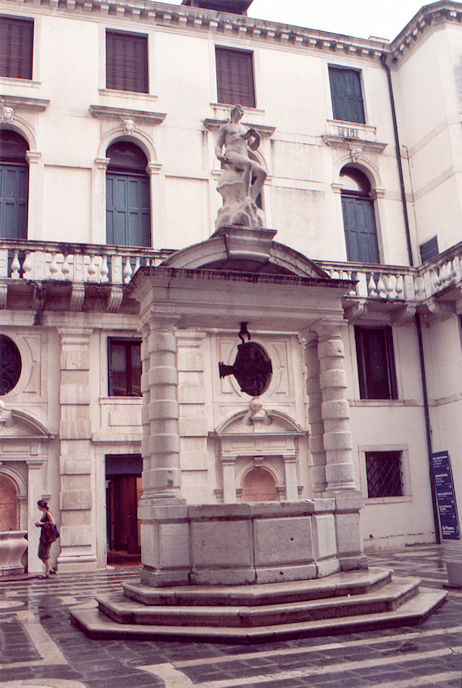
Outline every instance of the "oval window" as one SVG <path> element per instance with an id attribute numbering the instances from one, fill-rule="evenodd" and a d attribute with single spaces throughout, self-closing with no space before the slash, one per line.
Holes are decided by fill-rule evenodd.
<path id="1" fill-rule="evenodd" d="M 0 335 L 0 395 L 4 395 L 11 391 L 17 384 L 21 373 L 22 366 L 20 353 L 18 348 L 14 342 L 8 337 Z"/>

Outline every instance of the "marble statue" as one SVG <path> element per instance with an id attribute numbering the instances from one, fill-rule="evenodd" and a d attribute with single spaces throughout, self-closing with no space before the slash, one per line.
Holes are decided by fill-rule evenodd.
<path id="1" fill-rule="evenodd" d="M 223 199 L 223 205 L 219 211 L 215 225 L 217 229 L 224 226 L 236 226 L 251 228 L 262 228 L 264 224 L 264 214 L 256 204 L 256 200 L 262 189 L 267 175 L 254 154 L 260 143 L 260 135 L 253 129 L 244 127 L 240 122 L 244 112 L 241 105 L 234 105 L 230 111 L 230 120 L 219 128 L 215 150 L 216 157 L 221 161 L 223 169 L 217 188 Z"/>

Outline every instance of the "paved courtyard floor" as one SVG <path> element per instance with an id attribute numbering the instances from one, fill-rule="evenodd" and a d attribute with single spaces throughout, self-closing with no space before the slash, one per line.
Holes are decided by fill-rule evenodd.
<path id="1" fill-rule="evenodd" d="M 95 594 L 119 590 L 121 581 L 138 579 L 136 569 L 109 569 L 104 571 L 60 574 L 47 580 L 21 576 L 0 579 L 0 685 L 12 688 L 133 688 L 137 687 L 198 688 L 341 688 L 354 687 L 407 688 L 437 686 L 448 688 L 462 688 L 462 590 L 451 590 L 445 603 L 421 625 L 369 632 L 250 645 L 160 641 L 90 640 L 69 623 L 69 610 L 76 605 L 91 604 Z M 447 579 L 440 546 L 434 545 L 413 547 L 370 555 L 370 565 L 393 567 L 397 575 L 419 575 L 425 587 L 442 588 Z"/>

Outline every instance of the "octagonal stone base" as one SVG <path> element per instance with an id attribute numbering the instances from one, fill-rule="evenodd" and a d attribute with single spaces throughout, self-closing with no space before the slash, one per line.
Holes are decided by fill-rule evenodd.
<path id="1" fill-rule="evenodd" d="M 195 585 L 229 585 L 270 583 L 320 578 L 338 571 L 367 568 L 367 557 L 362 553 L 359 529 L 359 513 L 363 499 L 354 492 L 349 496 L 333 497 L 296 502 L 189 506 L 185 505 L 143 506 L 141 582 L 156 587 L 184 584 Z"/>

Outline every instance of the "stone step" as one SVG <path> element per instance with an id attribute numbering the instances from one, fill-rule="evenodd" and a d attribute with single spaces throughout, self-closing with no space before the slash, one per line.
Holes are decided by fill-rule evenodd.
<path id="1" fill-rule="evenodd" d="M 327 577 L 318 579 L 254 585 L 216 586 L 178 586 L 166 588 L 154 588 L 138 582 L 123 583 L 124 596 L 146 605 L 176 606 L 180 605 L 197 606 L 235 606 L 239 605 L 252 606 L 319 599 L 366 593 L 383 585 L 391 580 L 392 570 L 378 567 L 334 574 Z"/>
<path id="2" fill-rule="evenodd" d="M 74 608 L 71 613 L 71 621 L 90 637 L 96 639 L 183 640 L 225 642 L 255 642 L 279 640 L 292 638 L 367 631 L 418 623 L 422 621 L 443 603 L 447 595 L 446 591 L 420 588 L 415 596 L 403 603 L 399 608 L 383 612 L 376 612 L 359 616 L 322 619 L 292 623 L 250 627 L 180 626 L 118 623 L 100 612 L 97 607 L 89 608 Z"/>
<path id="3" fill-rule="evenodd" d="M 125 623 L 162 626 L 255 627 L 273 624 L 285 624 L 298 622 L 368 614 L 393 610 L 418 592 L 420 579 L 415 577 L 401 577 L 386 584 L 378 590 L 360 594 L 326 598 L 322 599 L 254 606 L 193 606 L 181 605 L 177 606 L 147 605 L 128 599 L 121 592 L 97 597 L 97 601 L 102 612 L 119 623 Z"/>

